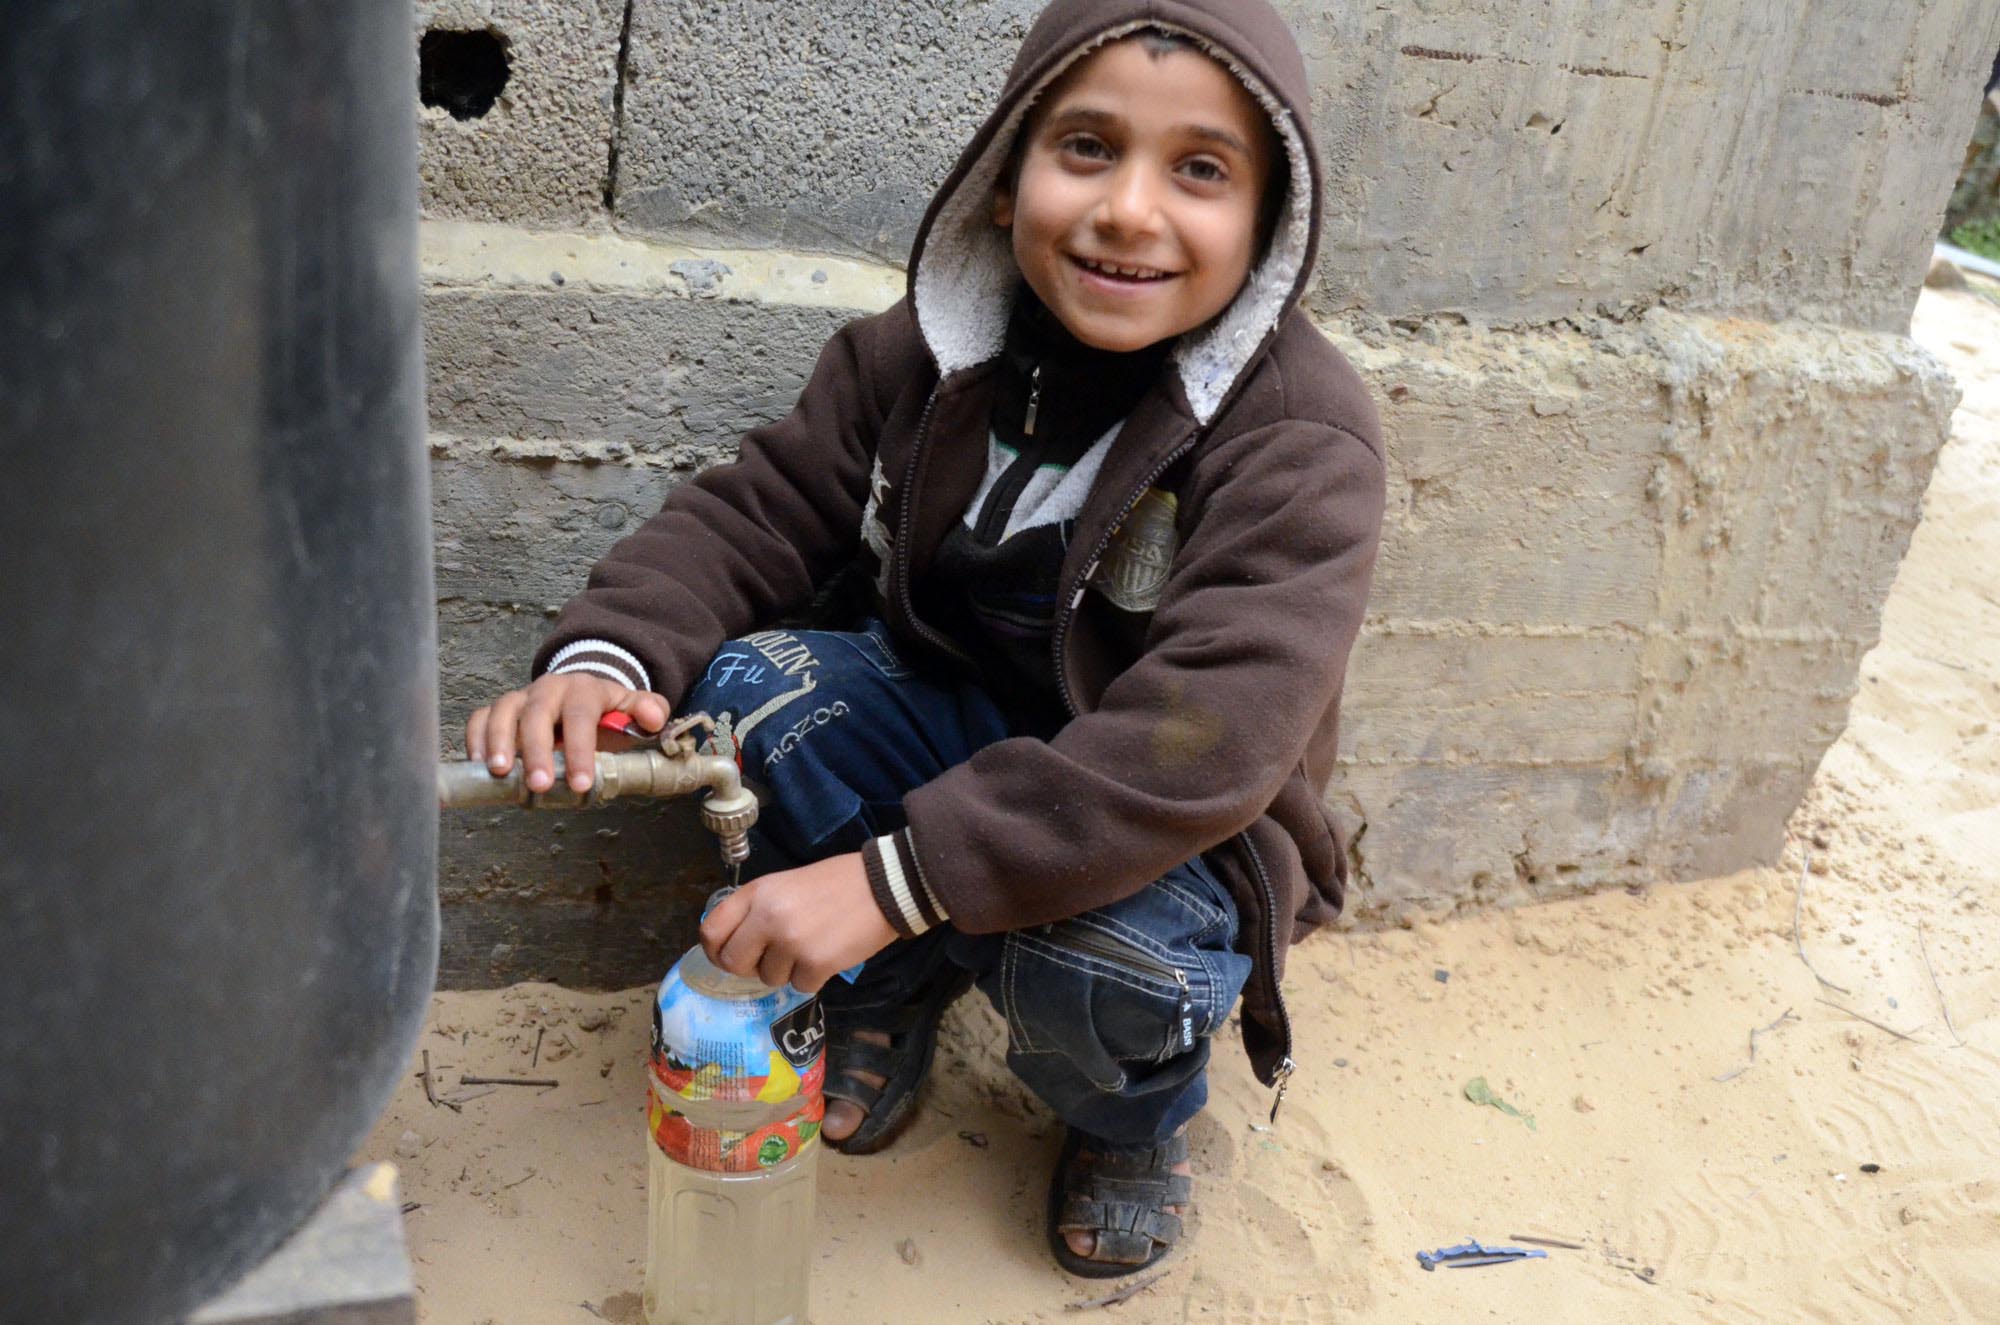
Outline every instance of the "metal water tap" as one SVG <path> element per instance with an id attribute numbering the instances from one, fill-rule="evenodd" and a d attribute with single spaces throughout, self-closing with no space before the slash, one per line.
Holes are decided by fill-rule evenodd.
<path id="1" fill-rule="evenodd" d="M 604 725 L 628 735 L 639 735 L 652 746 L 621 753 L 598 752 L 595 756 L 595 776 L 589 790 L 579 794 L 567 785 L 564 755 L 554 754 L 554 781 L 549 791 L 533 792 L 526 785 L 524 768 L 518 758 L 506 776 L 495 776 L 481 761 L 446 761 L 439 765 L 436 784 L 440 809 L 512 804 L 530 808 L 580 809 L 594 807 L 618 798 L 645 797 L 664 799 L 708 791 L 700 807 L 703 825 L 717 836 L 725 864 L 739 868 L 749 855 L 748 833 L 758 818 L 758 800 L 743 782 L 734 758 L 699 753 L 697 731 L 714 731 L 714 722 L 705 712 L 683 716 L 652 737 L 612 723 L 624 716 L 608 714 Z"/>

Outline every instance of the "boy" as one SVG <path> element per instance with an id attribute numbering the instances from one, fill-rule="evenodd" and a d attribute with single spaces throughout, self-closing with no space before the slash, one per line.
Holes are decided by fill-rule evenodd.
<path id="1" fill-rule="evenodd" d="M 853 1154 L 882 1149 L 912 1114 L 944 1008 L 975 981 L 1008 1021 L 1009 1064 L 1069 1127 L 1049 1192 L 1049 1245 L 1071 1273 L 1104 1278 L 1148 1266 L 1176 1243 L 1190 1195 L 1186 1125 L 1205 1102 L 1209 1037 L 1243 992 L 1242 1034 L 1259 1079 L 1284 1091 L 1292 1037 L 1278 986 L 1286 945 L 1338 911 L 1346 862 L 1320 802 L 1334 760 L 1339 693 L 1372 571 L 1384 497 L 1377 419 L 1357 375 L 1295 307 L 1312 271 L 1320 208 L 1303 61 L 1281 19 L 1260 0 L 1056 0 L 1029 32 L 998 107 L 967 147 L 918 231 L 906 300 L 834 337 L 790 417 L 746 436 L 738 463 L 704 473 L 599 564 L 536 658 L 537 680 L 469 720 L 467 750 L 503 774 L 518 752 L 534 788 L 549 786 L 558 728 L 573 785 L 586 789 L 600 716 L 616 710 L 657 731 L 673 697 L 716 716 L 743 765 L 769 792 L 752 864 L 768 871 L 718 905 L 702 926 L 702 945 L 725 970 L 823 993 L 829 1028 L 826 1140 Z M 865 599 L 846 632 L 768 629 L 781 618 L 836 599 L 844 581 Z M 829 976 L 865 960 L 852 987 Z"/>

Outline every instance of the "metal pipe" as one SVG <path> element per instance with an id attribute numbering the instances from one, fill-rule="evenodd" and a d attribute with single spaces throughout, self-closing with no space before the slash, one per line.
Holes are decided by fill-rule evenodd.
<path id="1" fill-rule="evenodd" d="M 515 804 L 530 809 L 588 809 L 622 798 L 642 797 L 666 799 L 708 791 L 700 807 L 704 826 L 718 837 L 725 864 L 742 865 L 749 853 L 747 833 L 757 820 L 758 800 L 744 783 L 733 758 L 696 753 L 691 739 L 682 739 L 672 750 L 646 749 L 620 753 L 598 752 L 595 757 L 595 775 L 589 790 L 580 794 L 568 786 L 564 756 L 554 754 L 554 780 L 550 790 L 538 793 L 527 788 L 523 765 L 517 760 L 506 776 L 497 776 L 478 760 L 441 762 L 437 772 L 438 804 L 443 809 Z"/>

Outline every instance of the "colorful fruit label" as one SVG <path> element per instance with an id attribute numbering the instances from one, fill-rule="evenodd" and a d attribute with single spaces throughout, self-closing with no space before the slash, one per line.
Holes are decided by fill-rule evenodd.
<path id="1" fill-rule="evenodd" d="M 655 1004 L 648 1096 L 648 1128 L 654 1142 L 667 1157 L 683 1165 L 715 1172 L 753 1172 L 774 1166 L 803 1153 L 817 1139 L 824 1112 L 824 1016 L 817 1001 L 784 989 L 756 999 L 712 999 L 685 986 L 671 972 Z M 757 1116 L 757 1124 L 743 1131 L 711 1123 L 732 1112 Z"/>

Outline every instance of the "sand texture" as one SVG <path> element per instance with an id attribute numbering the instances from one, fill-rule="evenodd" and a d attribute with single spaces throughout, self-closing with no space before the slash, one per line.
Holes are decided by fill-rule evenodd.
<path id="1" fill-rule="evenodd" d="M 975 994 L 952 1013 L 925 1113 L 892 1152 L 866 1160 L 827 1154 L 821 1170 L 814 1320 L 821 1325 L 1112 1320 L 1131 1322 L 1713 1322 L 2000 1321 L 2000 603 L 2000 310 L 1976 293 L 1925 293 L 1913 330 L 1967 389 L 1843 736 L 1822 763 L 1777 869 L 1492 912 L 1402 931 L 1322 935 L 1294 952 L 1289 982 L 1301 1070 L 1275 1128 L 1232 1033 L 1219 1043 L 1211 1108 L 1196 1124 L 1197 1210 L 1190 1240 L 1153 1284 L 1115 1308 L 1066 1311 L 1115 1287 L 1067 1279 L 1043 1246 L 1042 1201 L 1059 1130 L 1003 1069 L 1004 1028 Z M 362 1153 L 400 1165 L 423 1321 L 436 1325 L 638 1322 L 644 1227 L 643 1067 L 649 990 L 602 995 L 525 985 L 435 997 L 424 1039 L 439 1105 L 410 1077 Z M 1581 1244 L 1528 1263 L 1425 1273 L 1414 1254 L 1467 1239 L 1503 1243 L 1522 1233 Z M 460 1087 L 465 1073 L 555 1078 L 555 1088 Z M 1475 1077 L 1525 1118 L 1466 1098 Z"/>

